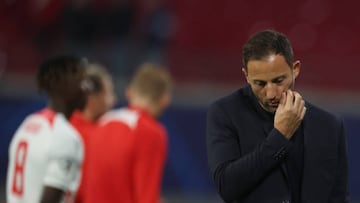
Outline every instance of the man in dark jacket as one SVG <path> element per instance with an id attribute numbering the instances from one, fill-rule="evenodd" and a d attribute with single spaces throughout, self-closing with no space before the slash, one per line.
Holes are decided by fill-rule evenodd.
<path id="1" fill-rule="evenodd" d="M 294 61 L 291 44 L 285 35 L 271 30 L 266 30 L 254 34 L 246 43 L 243 48 L 243 69 L 248 85 L 231 94 L 213 103 L 208 111 L 207 126 L 207 144 L 209 167 L 218 192 L 226 202 L 257 203 L 298 203 L 303 202 L 310 203 L 349 202 L 348 185 L 348 167 L 346 139 L 342 120 L 304 100 L 300 94 L 293 90 L 295 80 L 300 72 L 300 61 Z"/>

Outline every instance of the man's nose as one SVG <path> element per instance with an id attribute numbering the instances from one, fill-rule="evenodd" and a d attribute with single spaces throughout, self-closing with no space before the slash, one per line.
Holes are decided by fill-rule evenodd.
<path id="1" fill-rule="evenodd" d="M 268 83 L 265 88 L 266 94 L 266 98 L 268 99 L 272 99 L 276 98 L 277 94 L 277 88 L 275 84 L 269 83 Z"/>

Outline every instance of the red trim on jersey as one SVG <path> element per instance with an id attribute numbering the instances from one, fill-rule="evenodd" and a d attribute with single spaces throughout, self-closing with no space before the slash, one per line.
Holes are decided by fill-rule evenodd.
<path id="1" fill-rule="evenodd" d="M 52 126 L 54 122 L 54 119 L 56 115 L 56 112 L 53 110 L 49 108 L 44 108 L 44 109 L 38 112 L 37 115 L 39 115 L 45 118 L 49 121 L 50 126 Z"/>

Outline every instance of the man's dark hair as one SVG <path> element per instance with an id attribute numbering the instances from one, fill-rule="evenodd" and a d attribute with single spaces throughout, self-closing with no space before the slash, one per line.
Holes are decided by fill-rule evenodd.
<path id="1" fill-rule="evenodd" d="M 85 74 L 86 60 L 78 57 L 67 55 L 62 56 L 58 56 L 48 59 L 44 63 L 40 65 L 37 76 L 37 85 L 40 92 L 45 93 L 49 95 L 56 94 L 62 88 L 61 85 L 66 85 L 70 81 L 82 74 Z"/>
<path id="2" fill-rule="evenodd" d="M 293 52 L 291 44 L 288 38 L 284 34 L 271 30 L 265 30 L 256 33 L 250 37 L 248 41 L 244 44 L 243 49 L 243 66 L 246 70 L 249 60 L 260 60 L 272 54 L 278 54 L 284 56 L 287 64 L 292 68 L 293 62 Z"/>

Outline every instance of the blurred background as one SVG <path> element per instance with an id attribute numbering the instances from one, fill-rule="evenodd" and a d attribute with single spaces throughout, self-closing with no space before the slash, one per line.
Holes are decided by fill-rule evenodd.
<path id="1" fill-rule="evenodd" d="M 86 57 L 93 62 L 98 62 L 106 66 L 113 75 L 119 98 L 119 105 L 124 103 L 123 90 L 131 75 L 139 64 L 146 62 L 163 64 L 169 69 L 176 81 L 174 102 L 161 119 L 169 130 L 169 153 L 165 172 L 163 188 L 164 199 L 169 203 L 176 202 L 221 202 L 215 191 L 207 167 L 205 140 L 206 111 L 209 104 L 217 98 L 230 93 L 246 83 L 241 71 L 241 46 L 251 34 L 262 29 L 271 28 L 287 34 L 292 42 L 296 59 L 302 61 L 302 71 L 295 86 L 306 99 L 344 118 L 347 131 L 350 166 L 350 185 L 352 202 L 360 202 L 360 164 L 357 156 L 360 152 L 360 69 L 359 65 L 360 49 L 360 17 L 356 1 L 310 0 L 287 1 L 283 0 L 271 1 L 219 0 L 0 0 L 0 202 L 5 202 L 4 190 L 8 155 L 8 145 L 15 130 L 27 114 L 40 109 L 45 105 L 44 98 L 38 96 L 34 82 L 34 75 L 39 64 L 47 57 L 61 53 L 71 53 Z"/>

